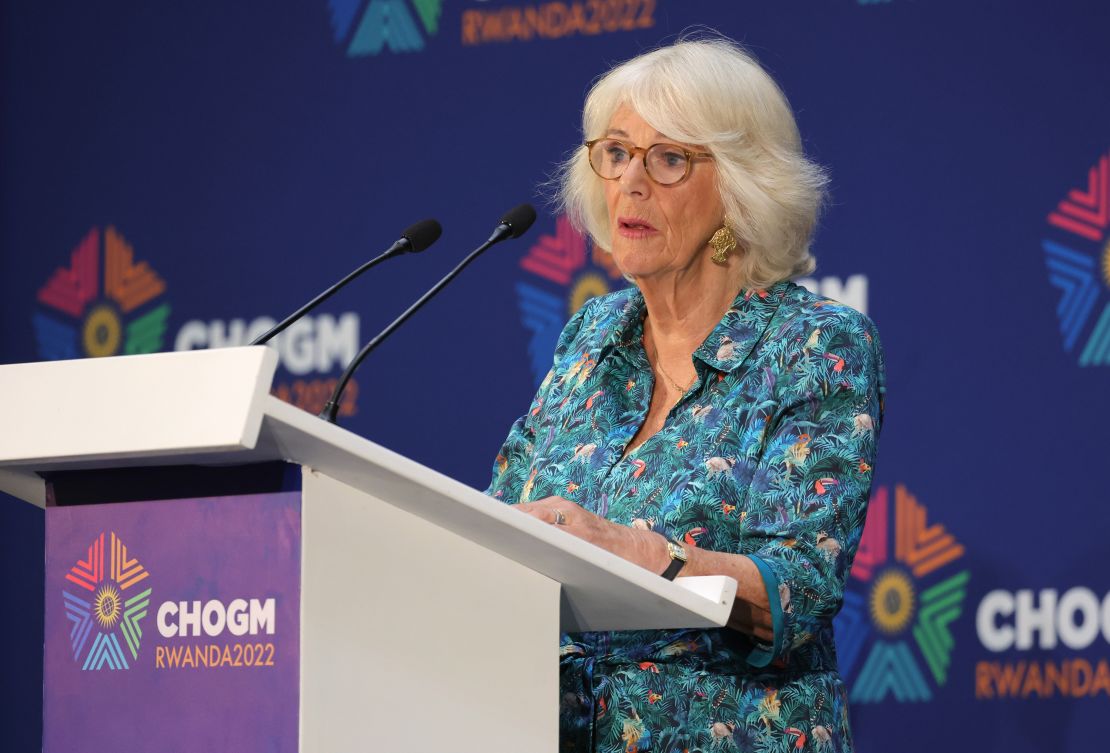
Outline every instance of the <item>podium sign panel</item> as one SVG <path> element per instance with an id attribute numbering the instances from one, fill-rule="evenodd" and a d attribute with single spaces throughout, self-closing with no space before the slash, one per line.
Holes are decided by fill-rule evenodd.
<path id="1" fill-rule="evenodd" d="M 297 751 L 298 732 L 300 639 L 301 494 L 294 491 L 224 497 L 50 508 L 46 512 L 44 753 L 119 749 L 122 740 L 130 751 L 216 750 L 257 751 Z"/>

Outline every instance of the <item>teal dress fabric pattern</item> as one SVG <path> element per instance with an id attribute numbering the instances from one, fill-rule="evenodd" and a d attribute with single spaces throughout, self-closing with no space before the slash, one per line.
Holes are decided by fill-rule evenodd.
<path id="1" fill-rule="evenodd" d="M 872 321 L 854 310 L 785 281 L 765 290 L 744 290 L 693 356 L 698 379 L 670 412 L 662 429 L 623 459 L 624 450 L 647 415 L 654 380 L 642 343 L 645 304 L 634 287 L 589 301 L 564 327 L 552 366 L 527 413 L 516 422 L 496 459 L 489 494 L 509 504 L 560 495 L 611 521 L 653 530 L 691 546 L 750 556 L 762 575 L 773 611 L 774 638 L 766 645 L 733 629 L 586 633 L 563 636 L 561 648 L 560 750 L 607 753 L 709 751 L 852 751 L 844 686 L 837 672 L 832 623 L 863 528 L 883 410 L 884 370 L 881 348 Z"/>

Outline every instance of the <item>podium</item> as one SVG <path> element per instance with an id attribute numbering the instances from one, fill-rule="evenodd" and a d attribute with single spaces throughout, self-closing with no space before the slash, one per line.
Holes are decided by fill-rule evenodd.
<path id="1" fill-rule="evenodd" d="M 681 577 L 673 583 L 368 440 L 286 404 L 269 394 L 278 358 L 268 347 L 248 347 L 0 366 L 0 490 L 47 508 L 46 634 L 44 638 L 44 751 L 80 750 L 393 751 L 555 752 L 558 738 L 558 642 L 560 632 L 723 626 L 737 586 L 729 577 Z M 271 480 L 252 487 L 254 476 Z"/>

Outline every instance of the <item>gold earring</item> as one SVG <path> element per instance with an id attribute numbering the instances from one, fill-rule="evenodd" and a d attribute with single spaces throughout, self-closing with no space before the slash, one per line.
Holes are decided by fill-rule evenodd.
<path id="1" fill-rule="evenodd" d="M 735 249 L 737 245 L 737 241 L 731 229 L 725 224 L 713 234 L 709 241 L 709 245 L 713 247 L 714 251 L 711 258 L 715 263 L 724 264 L 727 260 L 729 253 Z"/>

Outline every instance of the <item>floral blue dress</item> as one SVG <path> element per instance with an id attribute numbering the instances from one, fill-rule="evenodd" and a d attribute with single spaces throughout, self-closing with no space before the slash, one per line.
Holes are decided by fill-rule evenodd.
<path id="1" fill-rule="evenodd" d="M 490 494 L 510 504 L 560 495 L 609 520 L 654 531 L 692 546 L 750 556 L 761 574 L 771 602 L 774 638 L 768 645 L 732 629 L 587 633 L 563 636 L 561 650 L 560 750 L 606 753 L 711 751 L 852 751 L 844 685 L 837 672 L 832 619 L 841 606 L 845 581 L 863 529 L 883 409 L 884 357 L 872 322 L 854 310 L 785 281 L 765 290 L 744 290 L 693 356 L 699 379 L 670 412 L 662 429 L 623 459 L 624 451 L 647 415 L 654 379 L 642 343 L 645 304 L 634 287 L 589 301 L 567 324 L 559 339 L 553 365 L 527 413 L 516 422 L 496 459 Z"/>

